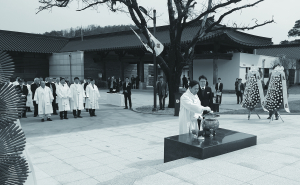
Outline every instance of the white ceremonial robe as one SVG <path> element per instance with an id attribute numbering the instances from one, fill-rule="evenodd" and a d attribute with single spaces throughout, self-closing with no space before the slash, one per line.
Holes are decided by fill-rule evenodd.
<path id="1" fill-rule="evenodd" d="M 54 83 L 56 87 L 56 95 L 58 90 L 58 89 L 60 85 L 60 82 L 59 84 L 55 83 Z M 57 102 L 54 102 L 58 104 L 59 102 L 59 96 L 57 94 L 56 99 L 55 101 Z"/>
<path id="2" fill-rule="evenodd" d="M 84 85 L 85 83 L 85 82 L 81 84 L 83 89 L 84 89 Z M 86 99 L 87 98 L 84 98 L 83 101 L 83 103 L 86 103 Z M 84 90 L 84 92 L 85 96 L 86 97 L 86 91 Z"/>
<path id="3" fill-rule="evenodd" d="M 99 109 L 99 106 L 98 101 L 100 97 L 100 94 L 96 85 L 95 84 L 93 89 L 93 87 L 90 83 L 88 86 L 87 84 L 86 91 L 86 95 L 87 97 L 86 104 L 85 108 L 88 109 Z"/>
<path id="4" fill-rule="evenodd" d="M 201 104 L 197 94 L 195 95 L 192 94 L 188 88 L 187 91 L 181 96 L 180 101 L 179 123 L 179 135 L 189 133 L 189 130 L 196 130 L 196 129 L 198 126 L 197 117 L 196 119 L 195 114 L 202 114 L 204 109 L 204 108 Z"/>
<path id="5" fill-rule="evenodd" d="M 33 107 L 32 93 L 30 84 L 28 84 L 27 86 L 26 84 L 28 91 L 28 92 L 26 104 L 27 107 Z"/>
<path id="6" fill-rule="evenodd" d="M 58 88 L 56 90 L 57 96 L 59 97 L 58 99 L 58 103 L 59 111 L 69 111 L 70 109 L 70 104 L 69 99 L 71 96 L 70 90 L 69 86 L 65 83 L 64 85 L 61 84 L 57 86 Z"/>
<path id="7" fill-rule="evenodd" d="M 82 110 L 84 109 L 84 105 L 83 105 L 85 97 L 86 97 L 85 94 L 84 90 L 81 84 L 72 84 L 70 87 L 71 96 L 70 107 L 71 105 L 71 110 Z"/>
<path id="8" fill-rule="evenodd" d="M 44 88 L 41 87 L 37 88 L 35 93 L 34 100 L 38 105 L 38 114 L 40 115 L 49 114 L 53 113 L 52 102 L 54 99 L 54 98 L 51 91 L 49 87 L 45 86 Z"/>

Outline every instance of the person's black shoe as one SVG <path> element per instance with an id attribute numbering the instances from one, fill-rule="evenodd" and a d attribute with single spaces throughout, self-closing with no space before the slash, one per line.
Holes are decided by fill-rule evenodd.
<path id="1" fill-rule="evenodd" d="M 95 116 L 98 116 L 94 114 L 93 116 L 97 117 Z"/>
<path id="2" fill-rule="evenodd" d="M 29 112 L 33 112 L 30 110 L 26 111 Z"/>
<path id="3" fill-rule="evenodd" d="M 65 119 L 69 119 L 66 117 L 62 118 Z"/>
<path id="4" fill-rule="evenodd" d="M 63 117 L 60 117 L 60 120 L 63 120 Z"/>
<path id="5" fill-rule="evenodd" d="M 90 115 L 90 117 L 93 117 L 93 115 Z"/>
<path id="6" fill-rule="evenodd" d="M 277 120 L 279 119 L 278 116 L 274 119 Z"/>
<path id="7" fill-rule="evenodd" d="M 44 122 L 44 119 L 41 119 L 42 122 Z"/>
<path id="8" fill-rule="evenodd" d="M 77 118 L 83 118 L 81 116 L 77 116 Z"/>
<path id="9" fill-rule="evenodd" d="M 77 118 L 77 116 L 74 116 L 74 118 Z"/>
<path id="10" fill-rule="evenodd" d="M 53 121 L 49 118 L 47 118 L 47 121 Z"/>
<path id="11" fill-rule="evenodd" d="M 266 119 L 271 119 L 271 116 L 270 116 Z"/>
<path id="12" fill-rule="evenodd" d="M 37 117 L 37 115 L 34 115 L 34 117 Z"/>
<path id="13" fill-rule="evenodd" d="M 159 110 L 162 110 L 162 108 L 159 108 Z"/>
<path id="14" fill-rule="evenodd" d="M 86 109 L 86 112 L 89 112 L 89 109 Z"/>
<path id="15" fill-rule="evenodd" d="M 126 109 L 128 109 L 128 107 L 123 108 Z"/>
<path id="16" fill-rule="evenodd" d="M 162 110 L 165 110 L 163 107 Z"/>

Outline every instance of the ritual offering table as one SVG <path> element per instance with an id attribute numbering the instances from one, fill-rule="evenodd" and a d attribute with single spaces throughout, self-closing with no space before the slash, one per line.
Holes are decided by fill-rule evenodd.
<path id="1" fill-rule="evenodd" d="M 205 159 L 216 156 L 235 151 L 241 149 L 256 145 L 257 143 L 257 136 L 221 128 L 218 128 L 215 132 L 217 133 L 213 136 L 209 136 L 204 139 L 200 139 L 196 138 L 194 134 L 190 133 L 168 137 L 164 139 L 164 163 L 179 159 L 191 156 L 192 157 L 200 159 Z M 199 135 L 203 135 L 203 131 L 200 131 Z"/>
<path id="2" fill-rule="evenodd" d="M 123 106 L 125 105 L 124 100 L 124 96 L 123 94 L 115 93 L 107 93 L 107 104 L 109 104 L 117 106 Z"/>

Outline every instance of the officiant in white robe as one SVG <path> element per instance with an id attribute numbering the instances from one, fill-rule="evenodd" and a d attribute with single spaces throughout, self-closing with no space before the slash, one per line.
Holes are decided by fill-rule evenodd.
<path id="1" fill-rule="evenodd" d="M 193 130 L 198 131 L 198 124 L 197 119 L 199 119 L 199 117 L 205 110 L 209 112 L 211 111 L 210 107 L 202 107 L 199 99 L 197 93 L 199 90 L 199 83 L 193 80 L 189 83 L 189 87 L 185 93 L 181 96 L 180 101 L 179 123 L 179 135 L 181 134 L 185 134 L 190 132 Z"/>
<path id="2" fill-rule="evenodd" d="M 70 89 L 68 85 L 66 84 L 65 79 L 61 77 L 60 80 L 60 84 L 57 86 L 59 86 L 57 90 L 57 96 L 59 97 L 58 104 L 60 115 L 60 119 L 68 119 L 67 116 L 67 111 L 70 111 L 70 104 L 69 100 L 71 97 Z"/>
<path id="3" fill-rule="evenodd" d="M 49 87 L 45 86 L 45 82 L 43 81 L 41 81 L 41 86 L 37 88 L 34 97 L 34 102 L 35 100 L 37 105 L 38 103 L 38 112 L 39 116 L 43 119 L 40 121 L 44 122 L 46 117 L 47 121 L 53 121 L 50 119 L 52 112 L 53 114 L 52 100 L 53 102 L 54 98 L 51 91 Z"/>
<path id="4" fill-rule="evenodd" d="M 79 83 L 79 79 L 80 78 L 76 77 L 74 79 L 74 85 L 73 83 L 70 87 L 71 97 L 70 102 L 71 110 L 73 110 L 73 114 L 74 118 L 83 118 L 80 115 L 82 110 L 84 109 L 84 100 L 86 96 L 85 95 L 84 89 L 82 85 L 80 84 Z"/>
<path id="5" fill-rule="evenodd" d="M 96 85 L 95 86 L 95 81 L 92 79 L 90 79 L 90 83 L 86 88 L 86 95 L 87 97 L 86 102 L 86 106 L 85 108 L 89 109 L 90 116 L 96 116 L 95 113 L 95 109 L 99 109 L 99 106 L 98 101 L 100 98 L 100 94 Z"/>

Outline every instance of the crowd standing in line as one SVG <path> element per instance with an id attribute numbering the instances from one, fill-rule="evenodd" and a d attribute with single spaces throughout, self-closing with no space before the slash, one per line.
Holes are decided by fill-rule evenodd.
<path id="1" fill-rule="evenodd" d="M 85 109 L 89 112 L 91 117 L 95 116 L 95 109 L 99 109 L 98 100 L 99 102 L 100 94 L 98 88 L 95 84 L 95 80 L 89 78 L 84 80 L 82 84 L 78 83 L 80 82 L 78 77 L 74 77 L 74 84 L 72 84 L 63 77 L 57 78 L 52 78 L 48 77 L 44 80 L 42 77 L 38 78 L 35 78 L 33 84 L 28 84 L 24 79 L 23 81 L 20 77 L 16 77 L 16 81 L 12 83 L 8 82 L 9 84 L 13 84 L 17 90 L 21 92 L 22 96 L 24 96 L 26 100 L 26 107 L 20 116 L 18 117 L 27 118 L 26 112 L 32 112 L 29 107 L 34 107 L 34 117 L 40 116 L 42 122 L 47 121 L 52 121 L 51 114 L 58 115 L 57 110 L 59 111 L 59 115 L 61 120 L 68 119 L 67 112 L 72 110 L 74 118 L 82 118 L 81 111 Z"/>

